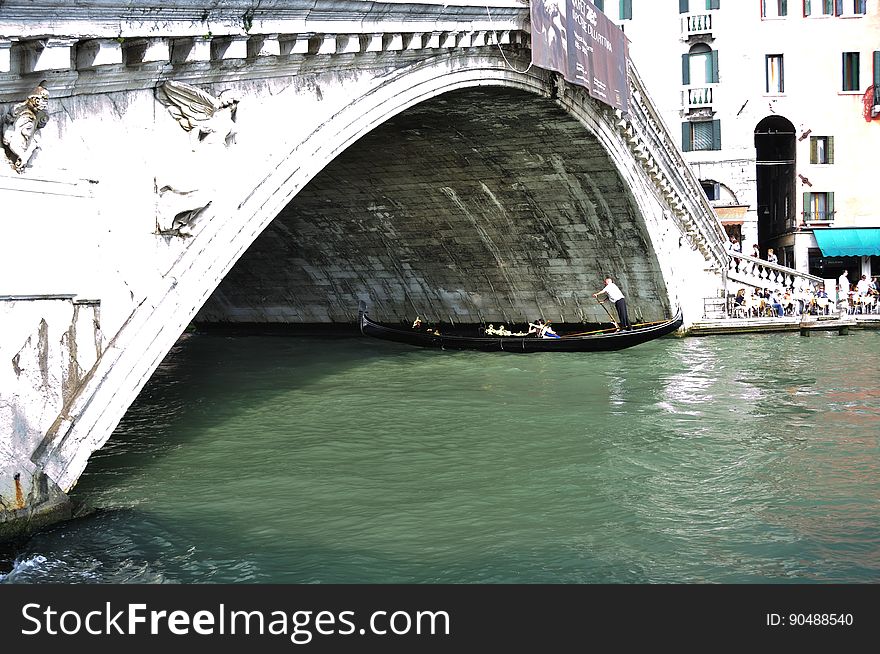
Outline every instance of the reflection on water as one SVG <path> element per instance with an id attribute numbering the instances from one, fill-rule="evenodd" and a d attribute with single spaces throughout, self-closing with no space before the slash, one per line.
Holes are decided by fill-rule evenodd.
<path id="1" fill-rule="evenodd" d="M 880 397 L 875 380 L 880 361 L 875 332 L 802 338 L 791 334 L 663 340 L 620 352 L 529 355 L 430 351 L 365 339 L 188 337 L 174 348 L 105 447 L 95 454 L 73 495 L 99 511 L 36 536 L 0 566 L 2 583 L 404 582 L 627 583 L 880 582 L 880 457 Z"/>

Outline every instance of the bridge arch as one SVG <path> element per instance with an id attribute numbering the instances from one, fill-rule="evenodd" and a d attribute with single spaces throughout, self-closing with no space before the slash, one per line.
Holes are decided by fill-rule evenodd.
<path id="1" fill-rule="evenodd" d="M 546 99 L 551 97 L 601 145 L 628 195 L 628 204 L 649 249 L 646 266 L 656 283 L 648 291 L 663 308 L 685 301 L 684 286 L 682 259 L 659 261 L 650 246 L 678 253 L 703 267 L 706 253 L 687 246 L 696 229 L 682 227 L 683 201 L 670 189 L 673 185 L 655 159 L 638 160 L 632 148 L 644 143 L 630 130 L 627 138 L 627 123 L 583 93 L 569 87 L 545 71 L 529 67 L 521 58 L 512 63 L 527 72 L 518 72 L 499 52 L 483 50 L 466 54 L 448 53 L 431 57 L 374 77 L 328 111 L 328 116 L 303 138 L 292 137 L 291 145 L 242 178 L 224 177 L 215 200 L 194 231 L 194 235 L 115 336 L 72 403 L 51 428 L 32 459 L 65 492 L 74 486 L 92 453 L 104 444 L 133 400 L 184 329 L 244 253 L 306 185 L 343 152 L 369 132 L 409 108 L 442 95 L 479 87 L 503 88 Z M 265 139 L 266 143 L 286 142 L 277 128 L 251 127 L 240 131 L 239 139 Z M 279 111 L 269 96 L 258 98 L 268 113 Z M 695 196 L 703 197 L 699 186 L 693 181 Z"/>

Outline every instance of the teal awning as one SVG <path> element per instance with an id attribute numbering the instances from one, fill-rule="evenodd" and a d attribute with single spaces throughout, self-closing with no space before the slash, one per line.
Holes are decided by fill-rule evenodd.
<path id="1" fill-rule="evenodd" d="M 819 248 L 824 256 L 863 256 L 880 255 L 880 228 L 829 228 L 825 229 L 814 229 L 814 234 Z"/>

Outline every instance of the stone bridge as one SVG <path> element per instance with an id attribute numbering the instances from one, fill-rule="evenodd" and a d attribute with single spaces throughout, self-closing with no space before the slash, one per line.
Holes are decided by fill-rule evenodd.
<path id="1" fill-rule="evenodd" d="M 365 300 L 378 320 L 513 321 L 543 316 L 556 321 L 602 321 L 607 315 L 591 296 L 607 273 L 618 279 L 636 316 L 657 320 L 681 304 L 686 323 L 701 317 L 704 297 L 718 294 L 728 270 L 724 233 L 634 69 L 629 66 L 630 110 L 623 116 L 530 61 L 528 2 L 515 0 L 481 2 L 278 0 L 178 0 L 151 4 L 138 0 L 3 0 L 0 7 L 0 110 L 5 114 L 41 84 L 50 96 L 39 148 L 18 173 L 8 153 L 0 153 L 0 203 L 5 249 L 0 277 L 0 425 L 0 535 L 8 537 L 69 515 L 68 493 L 175 341 L 191 322 L 322 323 L 354 324 L 359 300 Z"/>

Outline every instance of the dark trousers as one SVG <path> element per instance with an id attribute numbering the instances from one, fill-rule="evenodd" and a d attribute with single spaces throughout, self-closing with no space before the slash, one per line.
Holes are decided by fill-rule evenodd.
<path id="1" fill-rule="evenodd" d="M 628 316 L 627 307 L 625 298 L 621 298 L 615 302 L 615 306 L 619 317 L 620 323 L 620 327 L 623 329 L 627 329 L 631 327 Z"/>

